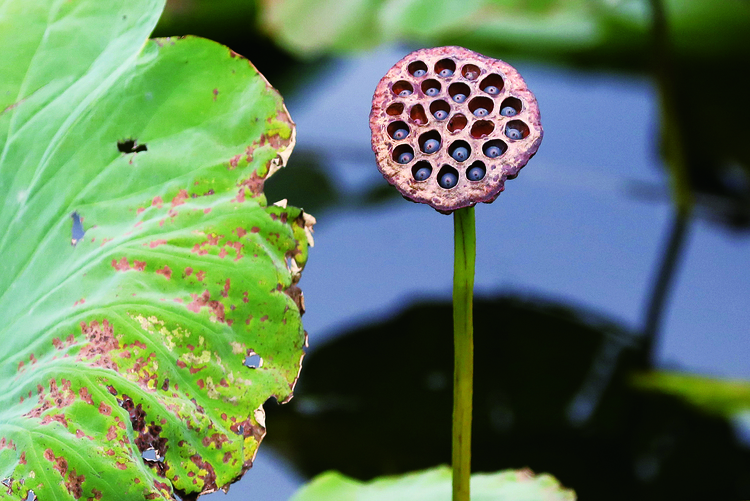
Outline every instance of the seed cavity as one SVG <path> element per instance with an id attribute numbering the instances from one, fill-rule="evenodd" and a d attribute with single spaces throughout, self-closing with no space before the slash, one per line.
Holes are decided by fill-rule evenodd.
<path id="1" fill-rule="evenodd" d="M 447 58 L 439 61 L 435 64 L 435 73 L 444 78 L 451 77 L 454 73 L 456 69 L 456 63 L 451 59 Z"/>
<path id="2" fill-rule="evenodd" d="M 474 80 L 478 77 L 480 73 L 480 69 L 476 65 L 470 64 L 465 64 L 462 69 L 462 74 L 466 79 L 470 80 Z"/>
<path id="3" fill-rule="evenodd" d="M 414 150 L 409 144 L 403 144 L 396 147 L 393 151 L 392 157 L 394 161 L 400 164 L 407 164 L 413 160 L 414 156 Z"/>
<path id="4" fill-rule="evenodd" d="M 396 95 L 400 97 L 407 97 L 413 93 L 413 87 L 411 83 L 404 80 L 400 80 L 393 84 L 392 88 L 392 92 Z"/>
<path id="5" fill-rule="evenodd" d="M 485 165 L 482 161 L 478 160 L 473 162 L 466 172 L 466 176 L 469 181 L 474 181 L 474 182 L 482 180 L 486 174 L 486 169 Z"/>
<path id="6" fill-rule="evenodd" d="M 459 162 L 463 162 L 467 160 L 471 153 L 471 147 L 466 141 L 460 140 L 452 143 L 449 148 L 448 152 L 453 159 Z"/>
<path id="7" fill-rule="evenodd" d="M 462 114 L 459 113 L 452 116 L 447 126 L 448 130 L 452 133 L 458 132 L 462 130 L 466 127 L 467 123 L 467 118 Z"/>
<path id="8" fill-rule="evenodd" d="M 406 138 L 409 134 L 409 127 L 405 122 L 401 121 L 397 121 L 389 124 L 387 129 L 389 136 L 396 140 L 402 140 Z"/>
<path id="9" fill-rule="evenodd" d="M 522 109 L 522 102 L 518 99 L 513 97 L 509 97 L 504 100 L 501 106 L 501 115 L 508 117 L 514 116 L 520 113 Z"/>
<path id="10" fill-rule="evenodd" d="M 470 101 L 468 106 L 470 111 L 476 116 L 480 118 L 488 116 L 494 109 L 494 104 L 493 100 L 487 97 L 483 96 L 479 96 L 474 98 Z"/>
<path id="11" fill-rule="evenodd" d="M 428 121 L 426 114 L 422 105 L 418 104 L 411 108 L 410 113 L 410 117 L 415 124 L 420 125 L 427 125 Z"/>
<path id="12" fill-rule="evenodd" d="M 413 76 L 417 78 L 423 77 L 427 72 L 427 67 L 425 63 L 421 61 L 415 61 L 410 63 L 408 67 L 408 72 Z"/>
<path id="13" fill-rule="evenodd" d="M 462 82 L 457 82 L 450 85 L 448 90 L 449 94 L 453 100 L 458 103 L 462 103 L 466 101 L 466 100 L 470 94 L 470 89 L 468 85 Z"/>
<path id="14" fill-rule="evenodd" d="M 438 182 L 439 186 L 445 189 L 450 189 L 454 187 L 458 184 L 458 171 L 454 168 L 448 165 L 443 165 L 438 174 Z"/>
<path id="15" fill-rule="evenodd" d="M 470 134 L 473 138 L 478 139 L 483 138 L 490 135 L 493 131 L 495 126 L 493 121 L 485 120 L 479 120 L 474 123 L 471 128 Z"/>
<path id="16" fill-rule="evenodd" d="M 527 125 L 523 122 L 519 120 L 514 120 L 509 122 L 506 126 L 505 131 L 505 135 L 509 138 L 514 140 L 518 140 L 523 139 L 529 135 L 529 129 Z"/>
<path id="17" fill-rule="evenodd" d="M 449 116 L 450 107 L 448 103 L 442 100 L 433 101 L 430 105 L 430 111 L 437 120 L 444 120 Z"/>
<path id="18" fill-rule="evenodd" d="M 386 113 L 390 116 L 396 116 L 400 115 L 403 112 L 404 108 L 404 104 L 402 103 L 397 103 L 399 102 L 391 104 L 386 110 Z"/>
<path id="19" fill-rule="evenodd" d="M 504 154 L 507 149 L 507 145 L 501 140 L 497 139 L 486 142 L 483 146 L 483 152 L 486 157 L 491 158 L 496 158 Z"/>
<path id="20" fill-rule="evenodd" d="M 421 87 L 422 91 L 426 96 L 433 97 L 437 96 L 441 90 L 441 83 L 434 79 L 429 79 L 422 82 Z"/>
<path id="21" fill-rule="evenodd" d="M 428 161 L 423 160 L 415 163 L 412 169 L 412 174 L 413 178 L 417 181 L 423 181 L 427 180 L 430 176 L 432 172 L 432 168 Z"/>
<path id="22" fill-rule="evenodd" d="M 499 75 L 494 73 L 489 75 L 482 80 L 480 84 L 480 88 L 486 93 L 492 96 L 496 96 L 500 94 L 504 87 L 504 83 L 503 78 Z"/>
<path id="23" fill-rule="evenodd" d="M 423 133 L 419 138 L 419 142 L 420 148 L 424 153 L 431 154 L 436 152 L 440 149 L 441 145 L 441 139 L 440 135 L 437 130 L 434 130 Z"/>

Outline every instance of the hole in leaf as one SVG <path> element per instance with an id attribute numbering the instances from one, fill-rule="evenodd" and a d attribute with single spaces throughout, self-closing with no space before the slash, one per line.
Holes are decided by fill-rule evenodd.
<path id="1" fill-rule="evenodd" d="M 404 103 L 393 103 L 386 109 L 386 113 L 391 116 L 396 116 L 400 115 L 403 111 L 404 107 Z"/>
<path id="2" fill-rule="evenodd" d="M 423 125 L 427 124 L 428 120 L 426 114 L 422 105 L 418 104 L 411 108 L 410 112 L 410 116 L 414 123 L 418 125 Z"/>
<path id="3" fill-rule="evenodd" d="M 137 144 L 137 140 L 131 138 L 122 141 L 118 141 L 117 144 L 118 151 L 122 153 L 134 153 L 147 151 L 147 144 Z"/>
<path id="4" fill-rule="evenodd" d="M 163 461 L 163 458 L 160 458 L 157 450 L 153 448 L 149 448 L 149 449 L 144 450 L 141 455 L 144 460 L 147 461 L 155 462 L 159 461 Z"/>
<path id="5" fill-rule="evenodd" d="M 85 233 L 82 224 L 79 214 L 76 212 L 72 212 L 71 217 L 73 220 L 71 240 L 71 244 L 74 246 L 82 239 Z"/>
<path id="6" fill-rule="evenodd" d="M 462 69 L 462 74 L 466 79 L 471 80 L 478 78 L 480 71 L 478 67 L 472 64 L 465 64 Z"/>
<path id="7" fill-rule="evenodd" d="M 247 367 L 252 369 L 256 369 L 261 368 L 263 363 L 263 359 L 256 353 L 250 350 L 247 355 L 243 363 Z"/>
<path id="8" fill-rule="evenodd" d="M 493 132 L 495 126 L 492 121 L 484 120 L 479 120 L 473 124 L 470 133 L 472 137 L 477 139 L 485 137 L 489 135 Z"/>
<path id="9" fill-rule="evenodd" d="M 448 129 L 451 133 L 455 133 L 464 129 L 467 124 L 467 120 L 465 116 L 459 113 L 453 116 L 450 120 L 447 126 Z"/>
<path id="10" fill-rule="evenodd" d="M 35 494 L 33 490 L 30 489 L 27 494 L 25 501 L 34 501 L 37 499 Z"/>

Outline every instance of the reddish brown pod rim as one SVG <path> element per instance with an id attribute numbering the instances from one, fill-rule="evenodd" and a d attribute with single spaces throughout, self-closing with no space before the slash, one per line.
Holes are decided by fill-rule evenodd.
<path id="1" fill-rule="evenodd" d="M 482 202 L 491 203 L 503 190 L 506 179 L 513 179 L 536 152 L 543 136 L 537 100 L 518 72 L 506 62 L 490 58 L 461 47 L 450 46 L 416 50 L 395 64 L 380 81 L 374 94 L 370 118 L 372 145 L 380 172 L 406 198 L 415 202 L 428 204 L 440 212 L 447 213 Z"/>

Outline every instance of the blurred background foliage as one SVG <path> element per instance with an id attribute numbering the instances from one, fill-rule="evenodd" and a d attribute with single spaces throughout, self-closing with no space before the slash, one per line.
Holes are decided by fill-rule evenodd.
<path id="1" fill-rule="evenodd" d="M 474 470 L 488 471 L 529 466 L 551 473 L 585 499 L 750 499 L 750 429 L 750 384 L 653 370 L 653 348 L 691 222 L 697 215 L 738 233 L 750 229 L 750 2 L 744 0 L 356 0 L 171 0 L 154 36 L 194 34 L 216 40 L 249 58 L 285 96 L 300 93 L 317 77 L 329 70 L 335 57 L 395 42 L 424 46 L 457 44 L 503 59 L 516 57 L 561 67 L 651 76 L 658 91 L 661 106 L 660 145 L 671 182 L 674 219 L 651 290 L 643 327 L 630 330 L 605 317 L 563 303 L 504 295 L 477 300 L 475 312 L 477 337 L 474 450 Z M 451 361 L 450 303 L 435 301 L 411 306 L 396 317 L 359 327 L 315 349 L 306 361 L 295 398 L 288 406 L 268 405 L 268 420 L 274 426 L 266 441 L 308 476 L 333 468 L 362 480 L 450 462 Z M 292 155 L 289 174 L 268 183 L 269 199 L 285 197 L 320 217 L 332 210 L 356 210 L 398 195 L 384 183 L 357 200 L 341 191 L 326 168 L 324 152 L 309 148 Z M 659 198 L 661 193 L 642 186 L 638 196 Z"/>

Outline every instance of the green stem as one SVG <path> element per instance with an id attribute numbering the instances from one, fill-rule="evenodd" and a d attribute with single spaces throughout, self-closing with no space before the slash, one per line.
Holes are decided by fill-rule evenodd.
<path id="1" fill-rule="evenodd" d="M 472 403 L 473 391 L 473 292 L 475 268 L 476 242 L 474 208 L 470 207 L 454 211 L 454 273 L 453 296 L 454 346 L 454 391 L 452 447 L 453 501 L 470 501 Z"/>

